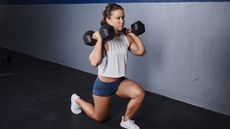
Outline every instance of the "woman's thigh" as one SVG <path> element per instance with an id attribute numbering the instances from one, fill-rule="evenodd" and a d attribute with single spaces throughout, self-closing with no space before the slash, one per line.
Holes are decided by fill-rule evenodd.
<path id="1" fill-rule="evenodd" d="M 145 93 L 143 87 L 142 89 L 141 85 L 134 81 L 129 79 L 126 79 L 122 81 L 119 86 L 116 92 L 116 95 L 121 97 L 124 98 L 134 98 L 138 96 L 143 95 L 143 97 Z"/>
<path id="2" fill-rule="evenodd" d="M 99 96 L 93 95 L 94 103 L 94 109 L 95 113 L 94 111 L 96 117 L 99 119 L 105 119 L 108 113 L 110 103 L 111 99 L 111 96 Z"/>

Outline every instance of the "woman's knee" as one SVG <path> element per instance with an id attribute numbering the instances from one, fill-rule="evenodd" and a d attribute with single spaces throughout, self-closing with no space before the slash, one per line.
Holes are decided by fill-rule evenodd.
<path id="1" fill-rule="evenodd" d="M 95 115 L 94 118 L 95 121 L 99 123 L 101 123 L 105 121 L 106 119 L 106 117 L 103 117 Z"/>
<path id="2" fill-rule="evenodd" d="M 134 99 L 141 103 L 143 102 L 145 96 L 145 92 L 144 89 L 139 89 L 135 92 Z"/>

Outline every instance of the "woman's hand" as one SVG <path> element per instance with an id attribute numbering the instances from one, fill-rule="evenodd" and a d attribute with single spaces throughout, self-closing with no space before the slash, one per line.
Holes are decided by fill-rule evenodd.
<path id="1" fill-rule="evenodd" d="M 92 38 L 98 41 L 98 40 L 101 41 L 102 39 L 100 34 L 99 31 L 97 31 L 93 34 Z"/>

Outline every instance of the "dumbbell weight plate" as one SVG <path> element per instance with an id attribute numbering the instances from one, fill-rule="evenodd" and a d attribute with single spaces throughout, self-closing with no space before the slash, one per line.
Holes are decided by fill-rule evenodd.
<path id="1" fill-rule="evenodd" d="M 88 31 L 86 31 L 83 36 L 83 40 L 85 44 L 90 46 L 94 46 L 96 42 L 97 41 L 92 38 L 92 37 L 94 33 L 94 31 L 90 30 Z"/>
<path id="2" fill-rule="evenodd" d="M 100 28 L 99 32 L 103 40 L 108 40 L 106 41 L 111 40 L 113 39 L 115 35 L 115 31 L 113 26 L 109 25 L 104 25 Z"/>
<path id="3" fill-rule="evenodd" d="M 131 30 L 134 34 L 138 36 L 139 35 L 143 34 L 145 31 L 145 25 L 140 21 L 138 21 L 134 23 L 131 25 Z"/>

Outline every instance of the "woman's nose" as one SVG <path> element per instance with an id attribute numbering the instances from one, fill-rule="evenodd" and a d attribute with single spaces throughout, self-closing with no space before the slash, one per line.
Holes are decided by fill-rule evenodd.
<path id="1" fill-rule="evenodd" d="M 122 23 L 124 23 L 124 19 L 120 19 L 120 23 L 124 24 Z"/>

